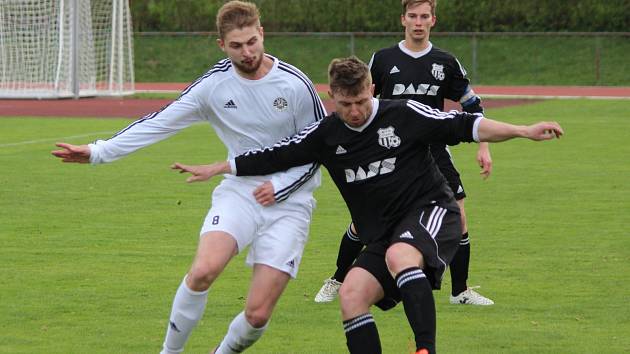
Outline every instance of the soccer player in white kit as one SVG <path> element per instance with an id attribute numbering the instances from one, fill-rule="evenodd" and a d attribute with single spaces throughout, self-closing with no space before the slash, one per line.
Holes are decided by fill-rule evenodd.
<path id="1" fill-rule="evenodd" d="M 54 155 L 68 162 L 100 164 L 115 160 L 144 147 L 169 137 L 196 122 L 208 120 L 226 147 L 230 159 L 250 150 L 272 145 L 281 138 L 294 135 L 308 125 L 324 117 L 326 112 L 310 80 L 296 68 L 265 53 L 263 43 L 264 37 L 256 4 L 230 0 L 217 13 L 218 45 L 228 56 L 184 90 L 178 99 L 161 110 L 148 115 L 130 125 L 109 139 L 86 145 L 56 144 L 63 149 L 52 151 Z M 320 184 L 319 165 L 310 164 L 262 177 L 240 177 L 229 175 L 213 190 L 212 204 L 201 229 L 197 253 L 190 269 L 176 292 L 163 347 L 162 353 L 180 353 L 193 329 L 204 313 L 210 286 L 234 256 L 250 246 L 245 262 L 254 268 L 245 310 L 233 319 L 225 336 L 214 352 L 219 353 L 239 353 L 254 343 L 265 331 L 273 310 L 289 279 L 296 276 L 307 237 L 314 201 L 312 193 Z"/>

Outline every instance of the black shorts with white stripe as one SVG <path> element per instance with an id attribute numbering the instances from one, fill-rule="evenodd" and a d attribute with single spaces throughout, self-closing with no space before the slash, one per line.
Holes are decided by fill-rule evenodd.
<path id="1" fill-rule="evenodd" d="M 407 214 L 396 227 L 391 238 L 367 245 L 358 257 L 353 266 L 363 268 L 372 274 L 380 283 L 385 293 L 384 298 L 375 304 L 384 311 L 394 307 L 401 299 L 401 295 L 394 279 L 389 272 L 385 260 L 385 254 L 388 247 L 394 243 L 401 242 L 408 243 L 420 251 L 424 257 L 425 266 L 423 270 L 433 289 L 440 289 L 443 273 L 455 254 L 461 239 L 461 221 L 456 201 L 452 200 L 447 203 L 438 203 L 426 205 L 415 209 Z"/>
<path id="2" fill-rule="evenodd" d="M 464 199 L 466 195 L 460 175 L 453 162 L 451 154 L 446 145 L 431 145 L 430 150 L 433 158 L 440 171 L 445 178 L 454 195 L 456 200 Z"/>

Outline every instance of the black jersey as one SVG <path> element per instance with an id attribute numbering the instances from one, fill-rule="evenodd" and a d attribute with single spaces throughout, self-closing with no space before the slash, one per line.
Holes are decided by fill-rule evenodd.
<path id="1" fill-rule="evenodd" d="M 394 46 L 380 50 L 374 54 L 370 62 L 370 69 L 375 88 L 375 95 L 388 99 L 412 99 L 440 110 L 444 110 L 444 99 L 449 99 L 463 104 L 468 100 L 475 97 L 471 90 L 469 81 L 466 76 L 466 72 L 457 59 L 449 53 L 431 45 L 423 52 L 415 53 L 405 48 L 401 42 Z"/>
<path id="2" fill-rule="evenodd" d="M 266 174 L 313 162 L 319 162 L 325 166 L 345 201 L 350 212 L 362 243 L 367 244 L 389 235 L 402 216 L 413 207 L 438 201 L 453 201 L 452 192 L 439 172 L 429 153 L 428 145 L 432 143 L 445 143 L 454 145 L 462 141 L 470 142 L 474 140 L 473 133 L 475 124 L 481 115 L 456 112 L 445 113 L 410 100 L 373 100 L 373 112 L 367 123 L 359 128 L 350 128 L 334 113 L 322 120 L 309 126 L 294 137 L 284 139 L 271 148 L 250 152 L 235 159 L 236 175 L 251 175 Z"/>

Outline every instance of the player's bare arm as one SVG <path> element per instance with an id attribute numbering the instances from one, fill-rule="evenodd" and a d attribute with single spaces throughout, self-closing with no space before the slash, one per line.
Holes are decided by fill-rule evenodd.
<path id="1" fill-rule="evenodd" d="M 479 148 L 477 154 L 477 162 L 481 169 L 480 174 L 484 180 L 490 176 L 493 166 L 489 147 L 489 143 L 484 142 L 479 143 Z"/>
<path id="2" fill-rule="evenodd" d="M 179 163 L 175 163 L 170 167 L 174 170 L 177 170 L 181 173 L 189 173 L 193 175 L 189 177 L 185 180 L 189 183 L 205 181 L 210 179 L 214 176 L 221 174 L 232 173 L 229 163 L 225 161 L 207 165 L 187 165 Z M 258 203 L 264 206 L 268 206 L 272 205 L 276 202 L 273 184 L 269 181 L 266 181 L 254 190 L 253 195 Z"/>
<path id="3" fill-rule="evenodd" d="M 72 163 L 89 163 L 90 161 L 91 152 L 88 145 L 75 145 L 64 143 L 56 143 L 55 146 L 62 148 L 61 150 L 55 150 L 50 153 L 55 156 L 63 160 L 61 162 Z"/>
<path id="4" fill-rule="evenodd" d="M 181 173 L 189 173 L 193 176 L 188 177 L 186 181 L 188 183 L 205 181 L 217 175 L 222 174 L 231 173 L 230 164 L 226 161 L 205 165 L 187 165 L 175 162 L 170 169 L 177 170 Z"/>
<path id="5" fill-rule="evenodd" d="M 565 133 L 557 122 L 541 122 L 527 126 L 519 126 L 493 120 L 489 119 L 482 119 L 479 124 L 478 131 L 479 141 L 486 142 L 499 142 L 518 137 L 538 141 L 550 140 L 554 138 L 559 138 Z"/>

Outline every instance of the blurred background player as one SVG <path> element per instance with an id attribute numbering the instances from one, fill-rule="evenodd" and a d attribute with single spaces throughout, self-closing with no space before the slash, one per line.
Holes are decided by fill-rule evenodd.
<path id="1" fill-rule="evenodd" d="M 402 0 L 401 24 L 405 29 L 405 39 L 394 46 L 380 50 L 373 55 L 369 65 L 375 88 L 375 95 L 387 99 L 411 99 L 444 111 L 444 100 L 449 99 L 460 103 L 463 111 L 471 113 L 483 113 L 480 98 L 474 93 L 466 76 L 466 72 L 457 59 L 451 54 L 433 46 L 429 40 L 431 28 L 436 24 L 435 8 L 437 0 Z M 462 236 L 458 250 L 450 265 L 452 286 L 450 302 L 454 304 L 491 305 L 495 303 L 467 286 L 470 258 L 470 242 L 464 205 L 466 195 L 458 172 L 453 163 L 448 147 L 444 144 L 433 144 L 430 149 L 432 156 L 453 192 L 461 211 Z M 315 302 L 329 302 L 334 300 L 347 273 L 363 246 L 360 241 L 352 222 L 343 235 L 339 248 L 336 271 L 323 285 L 315 297 Z M 485 179 L 491 174 L 492 164 L 488 143 L 480 143 L 477 155 L 477 160 L 481 168 L 481 174 Z"/>
<path id="2" fill-rule="evenodd" d="M 240 353 L 260 338 L 265 330 L 278 300 L 290 279 L 296 276 L 306 241 L 314 203 L 312 192 L 320 183 L 318 165 L 311 164 L 263 177 L 244 177 L 228 176 L 213 190 L 212 203 L 201 230 L 196 256 L 189 271 L 180 285 L 174 298 L 162 353 L 181 353 L 190 334 L 204 313 L 210 287 L 234 256 L 250 245 L 246 261 L 254 269 L 244 311 L 234 318 L 215 353 Z M 218 45 L 228 56 L 187 88 L 176 101 L 159 111 L 143 117 L 108 140 L 80 146 L 59 143 L 60 150 L 52 152 L 65 162 L 98 163 L 110 162 L 170 136 L 196 122 L 208 120 L 232 157 L 253 149 L 271 145 L 281 138 L 295 134 L 307 125 L 324 118 L 325 110 L 310 80 L 296 68 L 265 53 L 263 43 L 263 29 L 260 25 L 258 8 L 252 2 L 229 1 L 217 13 Z"/>

